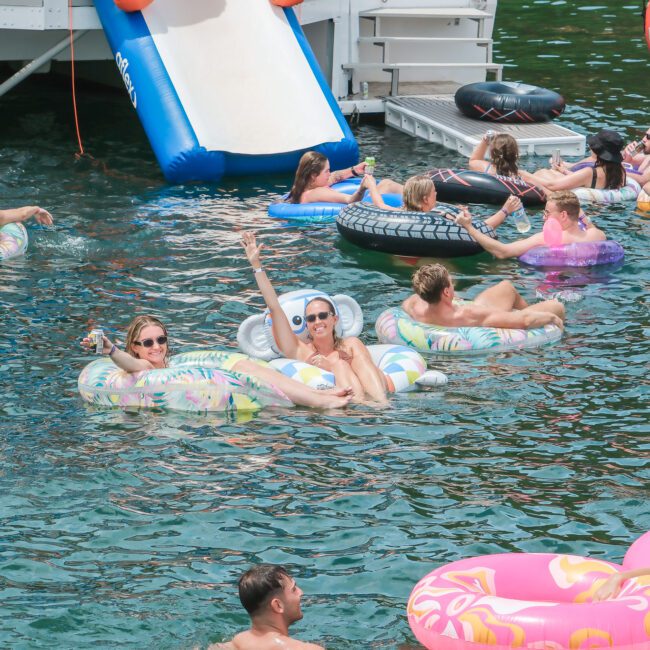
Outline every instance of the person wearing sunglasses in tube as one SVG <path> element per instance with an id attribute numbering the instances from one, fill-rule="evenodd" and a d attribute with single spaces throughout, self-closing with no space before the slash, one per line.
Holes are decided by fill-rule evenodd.
<path id="1" fill-rule="evenodd" d="M 129 373 L 133 373 L 167 367 L 170 351 L 168 335 L 165 325 L 155 317 L 147 315 L 140 315 L 133 319 L 128 328 L 124 350 L 120 349 L 104 335 L 103 340 L 103 354 L 108 355 L 116 366 Z M 336 389 L 321 391 L 309 387 L 286 376 L 270 367 L 262 366 L 248 359 L 235 361 L 232 366 L 225 369 L 238 373 L 252 376 L 276 386 L 295 404 L 317 408 L 340 408 L 346 406 L 351 398 L 351 391 L 347 389 Z M 96 346 L 87 336 L 81 342 L 82 346 L 89 349 Z"/>
<path id="2" fill-rule="evenodd" d="M 286 358 L 299 360 L 333 373 L 338 387 L 352 390 L 353 401 L 360 402 L 371 401 L 383 404 L 387 403 L 388 382 L 386 376 L 377 368 L 364 344 L 356 337 L 338 338 L 335 329 L 337 319 L 335 307 L 327 299 L 317 298 L 307 303 L 305 310 L 305 320 L 310 342 L 303 342 L 294 332 L 279 302 L 278 297 L 261 262 L 260 253 L 264 245 L 257 244 L 254 232 L 244 232 L 242 236 L 242 245 L 253 270 L 256 281 L 271 315 L 273 334 L 278 348 Z"/>

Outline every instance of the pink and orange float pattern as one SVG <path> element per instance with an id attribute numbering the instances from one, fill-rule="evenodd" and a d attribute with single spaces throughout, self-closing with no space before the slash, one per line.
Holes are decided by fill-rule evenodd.
<path id="1" fill-rule="evenodd" d="M 604 648 L 620 650 L 650 650 L 650 577 L 646 576 L 628 580 L 615 598 L 597 603 L 592 602 L 593 595 L 608 577 L 621 570 L 620 566 L 605 561 L 570 555 L 510 553 L 461 560 L 438 568 L 423 578 L 414 588 L 408 601 L 408 621 L 418 641 L 431 650 L 504 650 L 514 648 L 541 650 L 589 650 Z M 650 566 L 650 533 L 646 533 L 630 547 L 623 564 L 625 570 Z"/>

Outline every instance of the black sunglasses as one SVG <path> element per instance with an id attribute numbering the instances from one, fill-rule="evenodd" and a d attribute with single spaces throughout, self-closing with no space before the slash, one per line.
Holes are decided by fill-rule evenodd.
<path id="1" fill-rule="evenodd" d="M 643 139 L 650 139 L 650 133 L 645 132 L 642 138 Z"/>
<path id="2" fill-rule="evenodd" d="M 330 315 L 335 315 L 330 311 L 325 311 L 314 314 L 306 315 L 305 318 L 306 322 L 311 323 L 315 322 L 317 318 L 322 321 L 326 320 Z"/>
<path id="3" fill-rule="evenodd" d="M 168 337 L 163 335 L 158 337 L 155 339 L 150 338 L 142 341 L 134 341 L 132 345 L 140 345 L 146 348 L 150 348 L 154 346 L 154 342 L 161 346 L 167 343 Z"/>

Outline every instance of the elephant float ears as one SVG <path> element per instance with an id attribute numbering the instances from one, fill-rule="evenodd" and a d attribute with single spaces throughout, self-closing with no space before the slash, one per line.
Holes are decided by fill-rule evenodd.
<path id="1" fill-rule="evenodd" d="M 349 296 L 340 294 L 331 297 L 324 292 L 313 289 L 302 289 L 283 294 L 279 296 L 280 305 L 285 313 L 294 332 L 303 341 L 308 341 L 308 334 L 304 317 L 307 304 L 318 297 L 327 300 L 334 306 L 336 314 L 339 318 L 336 327 L 336 332 L 339 337 L 357 336 L 361 333 L 363 326 L 363 313 L 357 302 Z M 245 353 L 253 357 L 265 360 L 270 360 L 281 356 L 273 337 L 272 330 L 272 322 L 268 309 L 262 314 L 248 317 L 240 326 L 238 330 L 237 339 L 240 349 Z"/>

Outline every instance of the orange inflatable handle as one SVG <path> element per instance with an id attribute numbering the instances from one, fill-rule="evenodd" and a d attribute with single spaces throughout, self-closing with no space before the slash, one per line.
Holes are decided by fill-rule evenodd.
<path id="1" fill-rule="evenodd" d="M 126 12 L 140 11 L 153 2 L 153 0 L 113 0 L 118 8 Z"/>
<path id="2" fill-rule="evenodd" d="M 283 7 L 291 7 L 299 4 L 304 1 L 302 0 L 271 0 L 271 3 L 276 6 Z"/>

